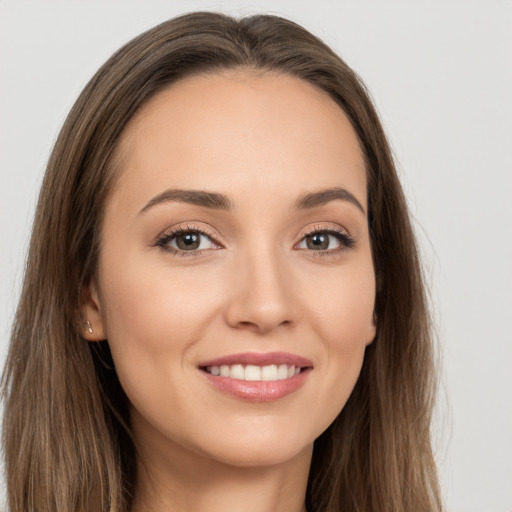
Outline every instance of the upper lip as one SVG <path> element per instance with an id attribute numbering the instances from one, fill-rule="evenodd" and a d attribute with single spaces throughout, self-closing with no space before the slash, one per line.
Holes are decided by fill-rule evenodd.
<path id="1" fill-rule="evenodd" d="M 232 354 L 205 361 L 200 363 L 198 367 L 204 367 L 228 365 L 228 366 L 236 364 L 261 366 L 286 364 L 286 365 L 298 367 L 312 367 L 313 363 L 308 359 L 291 353 L 283 352 L 269 352 L 265 353 L 251 352 Z"/>

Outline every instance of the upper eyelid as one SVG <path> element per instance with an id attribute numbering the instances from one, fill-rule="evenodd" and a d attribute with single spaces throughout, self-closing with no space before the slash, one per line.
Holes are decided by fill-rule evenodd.
<path id="1" fill-rule="evenodd" d="M 311 228 L 305 231 L 297 243 L 299 243 L 306 237 L 316 233 L 328 233 L 341 238 L 343 242 L 355 242 L 354 238 L 348 229 L 338 224 L 332 225 L 321 224 L 317 223 Z M 325 252 L 330 252 L 328 251 L 322 251 Z"/>
<path id="2" fill-rule="evenodd" d="M 336 227 L 328 226 L 315 226 L 313 229 L 309 230 L 303 234 L 299 241 L 300 242 L 308 236 L 313 235 L 317 233 L 327 233 L 333 235 L 337 235 L 341 238 L 352 243 L 355 242 L 353 237 L 348 230 L 340 226 Z"/>
<path id="3" fill-rule="evenodd" d="M 217 236 L 209 229 L 201 226 L 193 225 L 189 225 L 188 222 L 185 226 L 179 225 L 177 227 L 169 228 L 163 231 L 157 238 L 157 240 L 164 239 L 162 238 L 172 237 L 182 233 L 193 232 L 198 232 L 209 237 L 213 240 L 217 241 Z"/>
<path id="4" fill-rule="evenodd" d="M 327 231 L 342 232 L 348 235 L 350 235 L 350 234 L 349 230 L 344 227 L 337 224 L 335 225 L 331 224 L 331 225 L 317 223 L 312 227 L 314 228 L 309 229 L 305 232 L 303 236 L 304 236 L 310 233 L 318 231 Z"/>

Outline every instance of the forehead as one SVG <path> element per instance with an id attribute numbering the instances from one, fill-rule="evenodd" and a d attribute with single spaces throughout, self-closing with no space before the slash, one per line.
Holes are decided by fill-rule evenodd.
<path id="1" fill-rule="evenodd" d="M 284 74 L 243 71 L 231 71 L 220 74 L 205 74 L 184 79 L 157 94 L 142 107 L 126 127 L 119 146 L 118 166 L 120 173 L 119 188 L 136 186 L 137 195 L 151 196 L 170 186 L 216 190 L 220 185 L 227 194 L 232 187 L 244 185 L 260 191 L 270 188 L 284 191 L 294 187 L 307 190 L 338 185 L 352 187 L 362 204 L 366 204 L 366 185 L 364 160 L 357 137 L 346 115 L 327 93 L 303 80 Z"/>

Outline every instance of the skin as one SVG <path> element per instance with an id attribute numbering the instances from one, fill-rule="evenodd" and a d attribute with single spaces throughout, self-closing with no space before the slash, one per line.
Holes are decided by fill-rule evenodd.
<path id="1" fill-rule="evenodd" d="M 375 279 L 366 214 L 366 179 L 362 153 L 354 131 L 344 113 L 324 92 L 292 76 L 241 71 L 187 78 L 154 96 L 137 114 L 125 129 L 119 151 L 120 179 L 106 205 L 97 282 L 87 287 L 83 313 L 94 329 L 83 333 L 90 341 L 108 338 L 119 378 L 130 401 L 133 433 L 140 451 L 138 484 L 134 511 L 302 511 L 313 442 L 343 409 L 359 375 L 366 347 L 376 335 L 373 318 Z M 261 352 L 286 351 L 312 360 L 313 368 L 302 387 L 284 398 L 268 402 L 250 402 L 224 394 L 212 386 L 197 367 L 201 361 L 245 351 Z M 235 207 L 231 212 L 181 202 L 164 201 L 141 212 L 150 200 L 170 188 L 216 192 L 226 195 Z M 156 244 L 160 236 L 175 227 L 208 230 L 194 256 L 173 253 Z M 344 187 L 359 201 L 363 211 L 350 201 L 337 199 L 310 209 L 292 210 L 293 202 L 301 195 L 332 187 Z M 325 247 L 310 246 L 305 235 L 317 227 L 324 230 Z M 350 249 L 332 235 L 325 239 L 325 230 L 336 229 L 354 239 Z M 169 242 L 176 249 L 177 238 Z"/>

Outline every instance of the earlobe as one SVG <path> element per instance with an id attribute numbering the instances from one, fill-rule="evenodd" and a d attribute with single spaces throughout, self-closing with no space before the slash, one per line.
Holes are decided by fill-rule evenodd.
<path id="1" fill-rule="evenodd" d="M 82 293 L 81 316 L 82 321 L 79 330 L 82 337 L 89 341 L 100 341 L 106 339 L 101 303 L 97 288 L 93 282 L 89 285 L 83 287 Z"/>
<path id="2" fill-rule="evenodd" d="M 376 336 L 377 328 L 377 319 L 375 314 L 373 314 L 371 324 L 368 331 L 367 341 L 366 346 L 370 345 L 374 340 Z"/>

